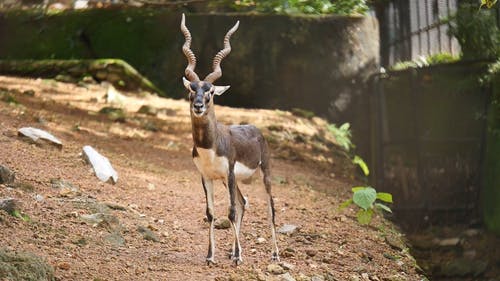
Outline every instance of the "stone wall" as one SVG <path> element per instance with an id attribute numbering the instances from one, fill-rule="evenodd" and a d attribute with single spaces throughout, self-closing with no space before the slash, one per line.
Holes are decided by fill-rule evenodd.
<path id="1" fill-rule="evenodd" d="M 309 110 L 338 122 L 348 120 L 360 114 L 351 108 L 355 100 L 361 95 L 364 81 L 377 69 L 379 62 L 378 23 L 373 17 L 295 17 L 271 15 L 187 15 L 187 24 L 193 36 L 192 48 L 198 57 L 197 71 L 202 78 L 209 72 L 213 56 L 221 48 L 224 34 L 238 19 L 242 24 L 231 40 L 233 51 L 223 62 L 223 76 L 217 84 L 230 84 L 233 88 L 218 99 L 218 103 L 232 106 L 287 109 L 296 107 Z M 53 15 L 42 15 L 31 12 L 5 12 L 0 15 L 0 59 L 64 59 L 117 58 L 125 60 L 156 84 L 167 96 L 181 98 L 186 96 L 181 81 L 186 62 L 181 50 L 184 39 L 179 29 L 180 14 L 165 10 L 132 9 L 67 12 Z"/>

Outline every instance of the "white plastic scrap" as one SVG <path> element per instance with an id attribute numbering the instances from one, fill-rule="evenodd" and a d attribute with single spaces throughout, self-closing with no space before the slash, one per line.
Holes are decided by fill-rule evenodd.
<path id="1" fill-rule="evenodd" d="M 90 146 L 83 146 L 83 156 L 92 166 L 96 175 L 101 181 L 106 182 L 111 179 L 113 183 L 116 183 L 118 179 L 118 175 L 111 165 L 108 159 L 100 154 Z"/>
<path id="2" fill-rule="evenodd" d="M 29 138 L 35 142 L 39 139 L 45 140 L 50 142 L 60 147 L 62 147 L 62 142 L 51 134 L 43 130 L 35 128 L 29 127 L 24 127 L 18 130 L 18 134 L 22 135 Z"/>

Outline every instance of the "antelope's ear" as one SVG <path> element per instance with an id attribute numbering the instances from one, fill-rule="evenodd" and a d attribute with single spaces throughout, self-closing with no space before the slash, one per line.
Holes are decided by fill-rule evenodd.
<path id="1" fill-rule="evenodd" d="M 183 83 L 186 89 L 189 89 L 187 90 L 191 91 L 190 85 L 190 81 L 188 80 L 184 77 L 181 79 L 183 79 Z"/>
<path id="2" fill-rule="evenodd" d="M 215 95 L 221 95 L 227 90 L 231 87 L 229 86 L 214 86 L 215 89 L 214 92 Z"/>

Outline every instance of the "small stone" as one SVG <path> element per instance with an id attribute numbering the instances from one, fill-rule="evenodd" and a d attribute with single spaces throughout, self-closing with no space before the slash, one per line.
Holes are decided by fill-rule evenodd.
<path id="1" fill-rule="evenodd" d="M 86 161 L 91 164 L 96 175 L 101 181 L 105 182 L 112 181 L 112 183 L 116 183 L 118 179 L 118 175 L 111 165 L 110 161 L 107 158 L 100 154 L 90 146 L 83 146 L 83 156 Z"/>
<path id="2" fill-rule="evenodd" d="M 16 199 L 12 198 L 3 198 L 5 199 L 0 199 L 0 210 L 3 210 L 10 214 L 13 214 L 19 208 L 18 206 L 18 202 Z"/>
<path id="3" fill-rule="evenodd" d="M 472 237 L 476 236 L 480 234 L 480 230 L 476 229 L 468 229 L 463 232 L 463 233 L 465 236 Z"/>
<path id="4" fill-rule="evenodd" d="M 396 250 L 401 251 L 406 248 L 403 242 L 399 239 L 395 237 L 391 236 L 386 236 L 385 239 L 387 243 L 388 244 L 393 248 Z"/>
<path id="5" fill-rule="evenodd" d="M 28 138 L 30 140 L 35 143 L 42 143 L 39 141 L 44 141 L 56 146 L 61 149 L 62 147 L 62 142 L 51 134 L 43 130 L 35 128 L 29 127 L 24 127 L 18 130 L 18 135 L 22 137 Z"/>
<path id="6" fill-rule="evenodd" d="M 316 275 L 312 277 L 311 280 L 312 281 L 325 281 L 325 280 L 324 276 L 318 275 Z"/>
<path id="7" fill-rule="evenodd" d="M 299 273 L 299 274 L 296 279 L 298 281 L 311 281 L 311 278 L 306 275 L 302 273 Z"/>
<path id="8" fill-rule="evenodd" d="M 124 110 L 120 108 L 112 107 L 106 106 L 108 107 L 104 107 L 99 110 L 99 113 L 107 116 L 109 120 L 113 121 L 114 122 L 124 123 L 126 120 L 126 114 Z"/>
<path id="9" fill-rule="evenodd" d="M 456 277 L 474 276 L 476 277 L 484 273 L 488 266 L 488 262 L 479 260 L 472 260 L 461 258 L 452 260 L 442 265 L 440 270 L 437 274 L 438 276 L 449 277 L 449 278 Z"/>
<path id="10" fill-rule="evenodd" d="M 14 183 L 15 177 L 15 173 L 11 171 L 11 170 L 4 166 L 0 165 L 0 184 L 10 184 Z"/>
<path id="11" fill-rule="evenodd" d="M 158 242 L 160 241 L 158 237 L 149 229 L 147 227 L 139 226 L 137 229 L 138 232 L 142 234 L 144 239 L 149 241 Z"/>
<path id="12" fill-rule="evenodd" d="M 122 235 L 118 232 L 115 231 L 104 237 L 104 240 L 111 244 L 112 246 L 119 247 L 124 246 L 126 241 L 125 240 Z"/>
<path id="13" fill-rule="evenodd" d="M 149 105 L 142 105 L 137 112 L 141 114 L 151 115 L 152 116 L 156 116 L 158 113 L 158 109 L 153 107 Z"/>
<path id="14" fill-rule="evenodd" d="M 278 280 L 281 281 L 296 281 L 296 280 L 291 274 L 287 272 L 287 273 L 282 274 L 278 276 Z"/>
<path id="15" fill-rule="evenodd" d="M 287 262 L 282 262 L 278 264 L 284 269 L 287 270 L 293 270 L 294 266 L 295 267 L 294 265 Z"/>
<path id="16" fill-rule="evenodd" d="M 231 225 L 229 220 L 226 218 L 220 218 L 216 219 L 214 227 L 217 229 L 229 229 Z"/>
<path id="17" fill-rule="evenodd" d="M 45 200 L 44 196 L 40 195 L 41 194 L 36 194 L 34 198 L 35 200 L 35 201 L 39 202 L 43 202 Z"/>
<path id="18" fill-rule="evenodd" d="M 460 238 L 456 237 L 455 238 L 451 238 L 443 239 L 437 241 L 437 245 L 441 246 L 442 247 L 452 247 L 457 246 L 460 242 Z"/>
<path id="19" fill-rule="evenodd" d="M 272 263 L 267 266 L 267 271 L 272 274 L 277 275 L 279 275 L 285 273 L 285 271 L 280 265 Z"/>
<path id="20" fill-rule="evenodd" d="M 306 252 L 307 256 L 312 257 L 316 256 L 317 255 L 317 251 L 313 249 L 308 249 L 304 252 Z"/>
<path id="21" fill-rule="evenodd" d="M 57 267 L 62 270 L 69 270 L 71 267 L 69 263 L 67 262 L 62 262 L 58 264 Z"/>
<path id="22" fill-rule="evenodd" d="M 21 93 L 26 96 L 33 97 L 35 96 L 35 91 L 30 89 L 31 90 L 26 90 Z"/>
<path id="23" fill-rule="evenodd" d="M 266 242 L 268 240 L 264 239 L 266 238 L 261 237 L 257 238 L 256 244 L 261 244 Z"/>
<path id="24" fill-rule="evenodd" d="M 284 224 L 279 230 L 278 228 L 278 233 L 289 235 L 290 235 L 296 232 L 298 228 L 298 226 L 289 224 Z"/>
<path id="25" fill-rule="evenodd" d="M 362 273 L 361 276 L 362 279 L 365 280 L 369 281 L 370 279 L 368 273 Z"/>

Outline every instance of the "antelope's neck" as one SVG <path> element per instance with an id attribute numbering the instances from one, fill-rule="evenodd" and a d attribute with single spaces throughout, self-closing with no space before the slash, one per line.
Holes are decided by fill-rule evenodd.
<path id="1" fill-rule="evenodd" d="M 213 110 L 211 110 L 205 116 L 201 117 L 197 117 L 191 116 L 192 128 L 192 134 L 195 147 L 198 147 L 208 149 L 214 147 L 214 143 L 217 138 L 217 122 Z"/>

